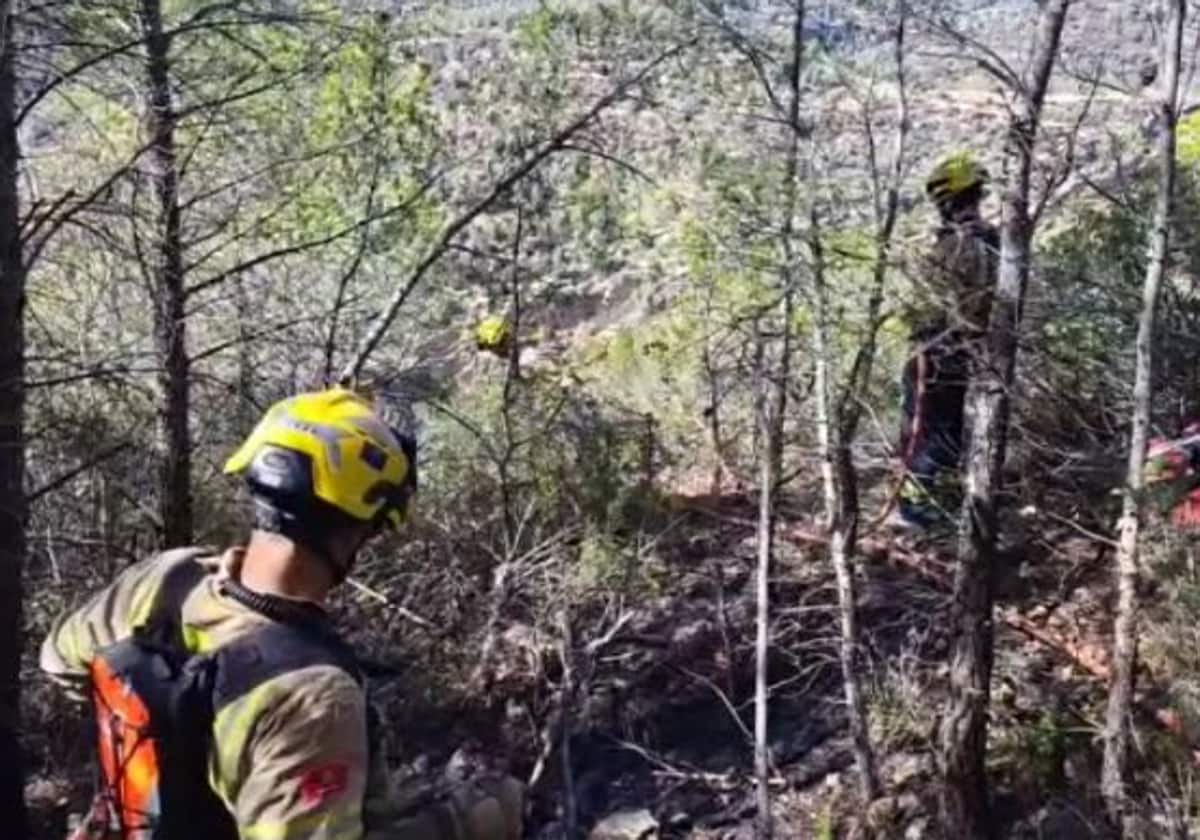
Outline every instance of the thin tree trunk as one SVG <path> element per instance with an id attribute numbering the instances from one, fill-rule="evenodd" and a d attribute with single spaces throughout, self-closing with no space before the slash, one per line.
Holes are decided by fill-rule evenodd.
<path id="1" fill-rule="evenodd" d="M 857 479 L 848 443 L 841 437 L 841 422 L 833 396 L 830 330 L 831 318 L 818 221 L 814 215 L 810 236 L 816 303 L 815 381 L 818 435 L 825 516 L 829 535 L 829 557 L 835 571 L 838 594 L 840 630 L 839 653 L 848 720 L 862 801 L 867 804 L 878 797 L 880 788 L 870 741 L 866 710 L 859 684 L 857 605 L 852 563 L 856 543 L 858 516 Z"/>
<path id="2" fill-rule="evenodd" d="M 1153 342 L 1161 287 L 1167 264 L 1175 185 L 1176 118 L 1184 20 L 1186 15 L 1186 0 L 1167 0 L 1169 20 L 1162 52 L 1163 86 L 1159 112 L 1159 146 L 1160 170 L 1153 225 L 1149 235 L 1147 268 L 1143 289 L 1143 303 L 1138 323 L 1132 420 L 1125 489 L 1116 558 L 1117 610 L 1114 624 L 1113 663 L 1106 718 L 1102 786 L 1107 811 L 1114 826 L 1120 830 L 1127 810 L 1126 783 L 1128 772 L 1131 704 L 1134 690 L 1138 637 L 1139 531 L 1144 462 L 1150 418 L 1153 366 Z"/>
<path id="3" fill-rule="evenodd" d="M 563 787 L 563 815 L 564 837 L 568 840 L 576 840 L 579 833 L 578 807 L 571 749 L 571 743 L 574 727 L 574 707 L 576 698 L 575 647 L 572 629 L 572 612 L 568 602 L 565 598 L 559 616 L 561 637 L 560 642 L 560 654 L 562 661 L 562 680 L 560 696 L 560 709 L 562 725 L 560 747 L 560 757 Z M 565 564 L 560 564 L 561 569 L 565 576 Z"/>
<path id="4" fill-rule="evenodd" d="M 705 410 L 705 418 L 714 462 L 710 479 L 709 493 L 714 499 L 720 497 L 723 491 L 724 467 L 724 448 L 722 439 L 720 409 L 720 382 L 710 347 L 710 338 L 706 336 L 701 359 L 708 391 L 708 403 Z"/>
<path id="5" fill-rule="evenodd" d="M 838 444 L 835 481 L 840 493 L 830 536 L 830 555 L 837 581 L 841 635 L 839 653 L 843 676 L 843 690 L 862 800 L 867 803 L 882 794 L 873 747 L 870 740 L 869 721 L 861 688 L 859 669 L 860 635 L 857 612 L 857 592 L 853 571 L 856 554 L 859 517 L 859 504 L 857 490 L 857 477 L 849 445 L 844 440 Z"/>
<path id="6" fill-rule="evenodd" d="M 163 544 L 169 547 L 192 543 L 190 403 L 190 365 L 186 348 L 185 293 L 178 178 L 175 142 L 176 115 L 173 107 L 169 63 L 170 37 L 164 34 L 160 0 L 140 0 L 139 14 L 146 45 L 147 121 L 152 143 L 146 160 L 157 201 L 155 264 L 152 270 L 154 299 L 154 331 L 158 362 L 160 472 L 159 485 Z"/>
<path id="7" fill-rule="evenodd" d="M 898 207 L 908 128 L 908 113 L 904 58 L 907 0 L 898 0 L 895 46 L 896 77 L 899 99 L 894 154 L 886 187 L 876 175 L 874 200 L 877 220 L 876 253 L 867 317 L 868 331 L 836 401 L 831 373 L 831 316 L 818 223 L 814 217 L 810 246 L 814 262 L 817 312 L 816 383 L 819 441 L 830 559 L 837 583 L 840 627 L 839 652 L 847 714 L 862 800 L 868 803 L 880 795 L 881 787 L 869 734 L 869 722 L 858 674 L 860 637 L 854 569 L 860 513 L 857 475 L 852 449 L 863 410 L 863 391 L 870 379 L 876 353 L 876 336 Z M 871 117 L 867 114 L 867 136 L 873 174 L 879 172 Z"/>
<path id="8" fill-rule="evenodd" d="M 1029 211 L 1032 160 L 1042 107 L 1071 0 L 1050 0 L 1041 7 L 1036 46 L 1030 72 L 1019 93 L 1018 104 L 1008 130 L 1005 150 L 1008 179 L 1003 192 L 1000 265 L 987 332 L 976 355 L 965 405 L 969 425 L 964 463 L 964 499 L 959 532 L 950 619 L 950 695 L 940 727 L 939 759 L 943 776 L 940 807 L 945 836 L 970 840 L 992 836 L 985 764 L 993 648 L 993 601 L 991 579 L 997 535 L 996 524 L 1010 413 L 1010 390 L 1014 379 L 1019 321 L 1030 271 L 1032 227 Z"/>
<path id="9" fill-rule="evenodd" d="M 330 314 L 324 349 L 323 384 L 333 385 L 338 344 L 338 334 L 350 284 L 357 276 L 371 244 L 372 225 L 364 225 L 360 231 L 354 255 L 339 277 Z M 388 32 L 376 33 L 377 42 L 372 44 L 371 54 L 372 58 L 369 82 L 374 102 L 370 117 L 371 136 L 382 136 L 381 120 L 388 107 L 388 98 L 391 81 L 391 66 L 387 52 Z M 377 196 L 386 155 L 383 145 L 372 145 L 373 157 L 362 218 L 367 221 L 376 215 Z"/>
<path id="10" fill-rule="evenodd" d="M 248 436 L 256 423 L 260 412 L 255 400 L 257 372 L 258 368 L 254 343 L 253 311 L 244 276 L 239 275 L 233 282 L 233 292 L 237 310 L 236 314 L 238 339 L 237 350 L 237 402 L 233 412 L 236 422 L 236 435 Z"/>
<path id="11" fill-rule="evenodd" d="M 492 660 L 498 640 L 503 612 L 509 598 L 509 577 L 520 556 L 520 532 L 511 473 L 511 467 L 520 445 L 513 413 L 516 393 L 515 389 L 520 377 L 519 363 L 522 309 L 520 257 L 524 234 L 524 209 L 518 204 L 513 242 L 509 293 L 511 305 L 511 340 L 501 403 L 501 424 L 503 431 L 503 447 L 496 460 L 504 524 L 504 559 L 494 571 L 489 607 L 479 659 L 472 675 L 472 685 L 486 695 L 490 695 L 493 677 Z"/>
<path id="12" fill-rule="evenodd" d="M 790 374 L 795 301 L 794 252 L 792 240 L 797 202 L 797 177 L 799 169 L 799 145 L 802 134 L 799 118 L 805 1 L 797 0 L 793 22 L 792 59 L 789 69 L 790 95 L 784 167 L 784 192 L 783 223 L 781 228 L 782 264 L 781 335 L 777 365 L 761 331 L 757 337 L 759 403 L 758 410 L 763 446 L 761 454 L 758 532 L 757 536 L 758 558 L 756 575 L 755 762 L 757 819 L 756 833 L 759 840 L 770 840 L 774 833 L 769 789 L 770 759 L 768 740 L 768 714 L 769 710 L 768 661 L 770 649 L 770 604 L 769 583 L 774 551 L 776 520 L 775 497 L 782 471 L 783 441 Z"/>
<path id="13" fill-rule="evenodd" d="M 775 531 L 775 514 L 774 493 L 779 473 L 777 466 L 778 441 L 775 432 L 776 422 L 773 397 L 769 394 L 770 376 L 766 368 L 769 355 L 764 353 L 764 360 L 758 372 L 760 379 L 759 415 L 764 444 L 760 466 L 759 511 L 757 538 L 755 678 L 755 766 L 757 814 L 756 837 L 760 840 L 769 840 L 773 836 L 769 788 L 770 762 L 768 740 L 768 670 L 770 614 L 769 583 Z"/>
<path id="14" fill-rule="evenodd" d="M 15 116 L 14 8 L 10 0 L 0 0 L 0 22 L 3 26 L 0 59 L 0 823 L 6 835 L 21 840 L 28 834 L 23 793 L 23 767 L 19 747 L 20 664 L 23 647 L 22 579 L 25 550 L 26 503 L 24 493 L 24 347 L 23 314 L 26 273 L 20 238 L 18 175 L 19 153 Z"/>

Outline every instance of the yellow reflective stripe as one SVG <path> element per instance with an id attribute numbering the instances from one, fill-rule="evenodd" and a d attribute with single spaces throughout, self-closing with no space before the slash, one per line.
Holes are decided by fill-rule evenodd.
<path id="1" fill-rule="evenodd" d="M 230 788 L 238 774 L 238 767 L 253 726 L 263 711 L 270 705 L 276 693 L 273 689 L 275 681 L 271 680 L 264 683 L 218 711 L 213 724 L 215 758 L 217 764 L 215 778 L 211 778 L 212 786 L 226 802 L 233 802 L 237 793 Z"/>
<path id="2" fill-rule="evenodd" d="M 314 813 L 283 821 L 263 821 L 247 826 L 239 826 L 240 840 L 319 840 L 359 840 L 363 834 L 361 803 L 352 801 L 339 809 Z"/>
<path id="3" fill-rule="evenodd" d="M 72 617 L 58 632 L 55 647 L 63 661 L 71 667 L 87 669 L 91 656 L 85 656 L 80 636 L 84 629 L 82 625 Z"/>
<path id="4" fill-rule="evenodd" d="M 193 654 L 205 654 L 210 652 L 216 647 L 211 634 L 199 628 L 184 623 L 182 630 L 183 640 L 188 651 Z"/>
<path id="5" fill-rule="evenodd" d="M 160 575 L 150 586 L 148 581 L 142 581 L 135 585 L 135 590 L 128 615 L 128 627 L 134 628 L 144 624 L 149 618 L 155 598 L 160 587 L 162 579 Z"/>
<path id="6" fill-rule="evenodd" d="M 230 778 L 228 774 L 222 772 L 220 765 L 221 758 L 215 749 L 209 751 L 207 776 L 209 787 L 222 801 L 231 814 L 236 812 L 235 804 L 229 792 L 229 786 L 221 783 L 222 778 Z"/>

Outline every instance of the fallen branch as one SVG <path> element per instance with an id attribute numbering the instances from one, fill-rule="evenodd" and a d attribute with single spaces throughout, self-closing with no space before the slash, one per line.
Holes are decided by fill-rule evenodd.
<path id="1" fill-rule="evenodd" d="M 1095 680 L 1107 685 L 1111 678 L 1111 670 L 1106 657 L 1102 657 L 1056 632 L 1038 625 L 1030 619 L 1011 608 L 999 608 L 995 616 L 1005 625 L 1050 650 L 1063 656 Z M 1195 742 L 1187 733 L 1180 714 L 1168 706 L 1151 707 L 1143 701 L 1134 704 L 1137 711 L 1180 740 L 1191 752 L 1194 764 L 1200 768 L 1200 743 Z M 889 558 L 914 571 L 928 581 L 947 591 L 951 590 L 951 582 L 947 576 L 931 568 L 914 552 L 892 550 L 889 554 Z"/>
<path id="2" fill-rule="evenodd" d="M 354 589 L 389 608 L 405 619 L 432 632 L 437 629 L 435 624 L 412 611 L 394 602 L 383 594 L 352 577 L 345 579 Z"/>

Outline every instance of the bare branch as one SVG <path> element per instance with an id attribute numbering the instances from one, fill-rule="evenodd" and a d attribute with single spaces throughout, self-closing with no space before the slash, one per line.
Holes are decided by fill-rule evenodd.
<path id="1" fill-rule="evenodd" d="M 486 195 L 444 226 L 400 287 L 395 292 L 365 337 L 354 357 L 342 372 L 341 381 L 348 384 L 357 378 L 367 360 L 382 340 L 402 306 L 425 275 L 444 255 L 457 235 L 546 159 L 563 148 L 566 143 L 603 111 L 625 96 L 627 92 L 650 75 L 661 65 L 692 45 L 694 39 L 666 50 L 635 74 L 621 82 L 586 111 L 557 132 L 531 155 L 501 178 Z"/>
<path id="2" fill-rule="evenodd" d="M 440 174 L 429 178 L 416 190 L 402 201 L 387 207 L 367 217 L 356 221 L 328 235 L 292 245 L 274 249 L 244 261 L 213 276 L 197 282 L 186 289 L 186 297 L 190 298 L 203 291 L 226 281 L 232 277 L 268 262 L 285 257 L 303 253 L 341 240 L 375 223 L 397 215 L 411 208 L 430 191 L 440 178 Z"/>
<path id="3" fill-rule="evenodd" d="M 26 493 L 26 503 L 31 504 L 46 495 L 61 487 L 88 470 L 132 447 L 132 443 L 125 441 L 103 450 L 65 473 Z"/>

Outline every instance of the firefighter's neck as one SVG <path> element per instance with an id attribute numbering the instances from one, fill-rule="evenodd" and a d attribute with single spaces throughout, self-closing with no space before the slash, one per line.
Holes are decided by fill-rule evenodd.
<path id="1" fill-rule="evenodd" d="M 960 225 L 969 224 L 980 219 L 980 209 L 978 204 L 972 203 L 950 208 L 943 214 L 943 222 L 950 225 Z"/>
<path id="2" fill-rule="evenodd" d="M 254 531 L 245 550 L 240 571 L 240 582 L 249 589 L 258 593 L 322 604 L 336 582 L 328 564 L 307 548 L 280 535 L 261 531 Z"/>

